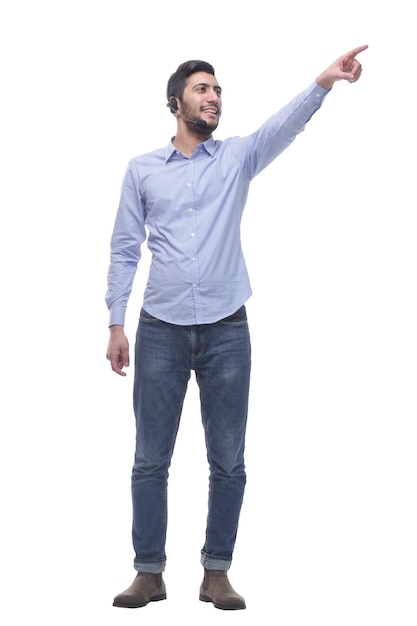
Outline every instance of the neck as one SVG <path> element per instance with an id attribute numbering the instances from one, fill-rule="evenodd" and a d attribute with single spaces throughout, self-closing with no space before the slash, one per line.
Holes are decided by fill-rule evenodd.
<path id="1" fill-rule="evenodd" d="M 193 132 L 186 128 L 181 128 L 179 124 L 176 135 L 173 139 L 172 142 L 176 149 L 186 156 L 190 156 L 194 153 L 196 146 L 205 141 L 211 136 L 211 131 L 201 132 L 201 130 L 198 132 Z"/>

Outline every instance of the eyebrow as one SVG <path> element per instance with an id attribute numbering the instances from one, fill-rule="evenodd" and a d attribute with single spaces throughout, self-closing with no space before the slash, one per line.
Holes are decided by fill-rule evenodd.
<path id="1" fill-rule="evenodd" d="M 218 90 L 221 94 L 222 90 L 222 88 L 218 85 L 216 85 L 212 86 L 211 84 L 203 82 L 199 82 L 199 83 L 194 84 L 192 88 L 194 89 L 199 87 L 202 86 L 210 88 L 213 87 L 214 90 Z"/>

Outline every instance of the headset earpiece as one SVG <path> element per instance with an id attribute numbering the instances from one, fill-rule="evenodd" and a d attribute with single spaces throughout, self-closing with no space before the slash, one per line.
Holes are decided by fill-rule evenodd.
<path id="1" fill-rule="evenodd" d="M 174 96 L 171 96 L 168 101 L 167 105 L 172 113 L 176 113 L 178 109 L 178 105 L 177 100 Z"/>

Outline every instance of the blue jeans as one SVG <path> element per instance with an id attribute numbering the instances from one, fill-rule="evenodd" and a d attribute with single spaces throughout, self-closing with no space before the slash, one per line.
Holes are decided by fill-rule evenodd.
<path id="1" fill-rule="evenodd" d="M 166 560 L 165 548 L 167 524 L 167 494 L 168 474 L 180 421 L 183 404 L 189 379 L 193 369 L 199 388 L 202 420 L 210 472 L 207 521 L 205 542 L 201 552 L 201 562 L 206 569 L 227 570 L 231 564 L 246 481 L 244 455 L 251 359 L 251 347 L 245 307 L 243 305 L 236 313 L 213 324 L 189 326 L 180 326 L 160 321 L 142 309 L 137 332 L 135 349 L 134 406 L 136 421 L 136 447 L 132 478 L 133 521 L 132 536 L 135 555 L 134 566 L 137 571 L 156 573 L 164 571 Z"/>

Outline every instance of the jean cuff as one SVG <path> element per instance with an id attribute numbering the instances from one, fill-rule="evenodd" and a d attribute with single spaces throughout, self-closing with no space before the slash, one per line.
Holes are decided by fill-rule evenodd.
<path id="1" fill-rule="evenodd" d="M 146 573 L 157 574 L 164 572 L 165 570 L 166 561 L 151 563 L 144 562 L 135 560 L 134 563 L 134 569 L 138 572 Z"/>
<path id="2" fill-rule="evenodd" d="M 231 560 L 227 560 L 210 556 L 202 552 L 201 555 L 201 564 L 205 569 L 209 570 L 226 571 L 230 568 L 231 564 Z"/>

